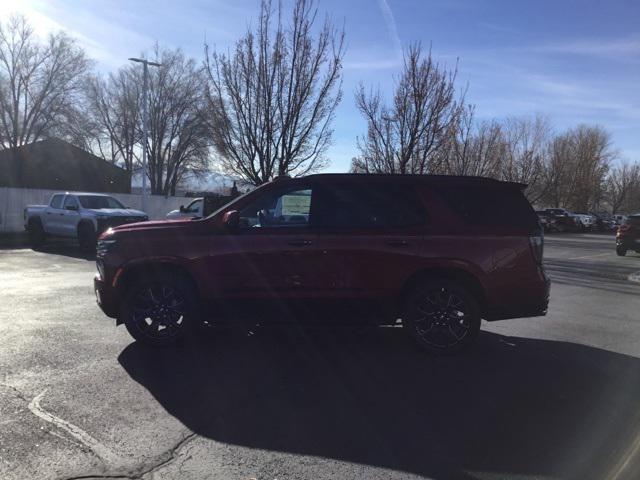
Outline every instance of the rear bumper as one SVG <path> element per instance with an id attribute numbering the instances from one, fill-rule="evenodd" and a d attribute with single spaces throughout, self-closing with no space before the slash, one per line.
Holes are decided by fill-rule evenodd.
<path id="1" fill-rule="evenodd" d="M 516 305 L 498 305 L 489 307 L 485 312 L 484 319 L 488 321 L 493 321 L 520 318 L 546 316 L 548 309 L 551 283 L 543 268 L 540 268 L 539 271 L 541 283 L 530 289 L 530 295 L 527 296 L 529 301 Z"/>
<path id="2" fill-rule="evenodd" d="M 119 307 L 119 302 L 115 294 L 115 290 L 109 285 L 107 285 L 97 272 L 94 278 L 94 290 L 96 297 L 97 304 L 108 317 L 117 318 Z"/>
<path id="3" fill-rule="evenodd" d="M 640 250 L 640 237 L 616 237 L 616 246 L 620 246 L 628 250 Z"/>

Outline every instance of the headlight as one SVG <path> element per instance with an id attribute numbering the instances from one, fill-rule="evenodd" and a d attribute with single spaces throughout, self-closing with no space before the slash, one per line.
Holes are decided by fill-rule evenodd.
<path id="1" fill-rule="evenodd" d="M 102 256 L 108 252 L 114 249 L 117 243 L 117 239 L 109 238 L 107 239 L 102 239 L 98 240 L 97 245 L 96 251 L 98 256 Z"/>

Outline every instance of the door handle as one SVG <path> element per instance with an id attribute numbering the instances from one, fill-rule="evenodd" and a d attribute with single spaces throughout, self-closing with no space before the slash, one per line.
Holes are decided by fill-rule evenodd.
<path id="1" fill-rule="evenodd" d="M 405 240 L 395 240 L 393 241 L 389 241 L 388 240 L 387 245 L 394 247 L 405 247 L 409 245 L 409 243 Z"/>
<path id="2" fill-rule="evenodd" d="M 308 246 L 312 244 L 312 242 L 313 241 L 300 239 L 301 240 L 292 240 L 288 242 L 289 245 L 294 246 Z"/>

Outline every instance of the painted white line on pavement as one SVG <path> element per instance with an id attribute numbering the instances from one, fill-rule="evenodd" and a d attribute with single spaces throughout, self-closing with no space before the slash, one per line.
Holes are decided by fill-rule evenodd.
<path id="1" fill-rule="evenodd" d="M 98 456 L 102 460 L 106 463 L 121 463 L 123 459 L 113 452 L 97 440 L 80 428 L 61 418 L 56 416 L 40 407 L 40 402 L 47 390 L 46 389 L 38 395 L 29 403 L 28 408 L 33 414 L 66 432 Z"/>
<path id="2" fill-rule="evenodd" d="M 640 272 L 636 272 L 634 273 L 633 273 L 628 276 L 628 280 L 632 282 L 640 283 Z"/>
<path id="3" fill-rule="evenodd" d="M 591 255 L 576 257 L 569 258 L 566 260 L 571 260 L 586 259 L 599 257 L 612 255 L 611 254 L 611 252 L 606 252 L 608 253 L 603 253 L 599 254 Z"/>

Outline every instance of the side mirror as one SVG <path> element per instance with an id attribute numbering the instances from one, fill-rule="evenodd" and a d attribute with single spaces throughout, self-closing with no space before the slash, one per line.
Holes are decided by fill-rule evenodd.
<path id="1" fill-rule="evenodd" d="M 72 211 L 78 211 L 78 206 L 76 205 L 68 205 L 64 208 L 67 210 Z"/>
<path id="2" fill-rule="evenodd" d="M 182 213 L 185 213 L 185 209 L 184 205 L 182 205 L 179 207 L 179 211 Z"/>
<path id="3" fill-rule="evenodd" d="M 236 210 L 231 210 L 224 213 L 222 219 L 223 224 L 230 230 L 234 230 L 238 228 L 239 224 L 239 212 Z"/>

